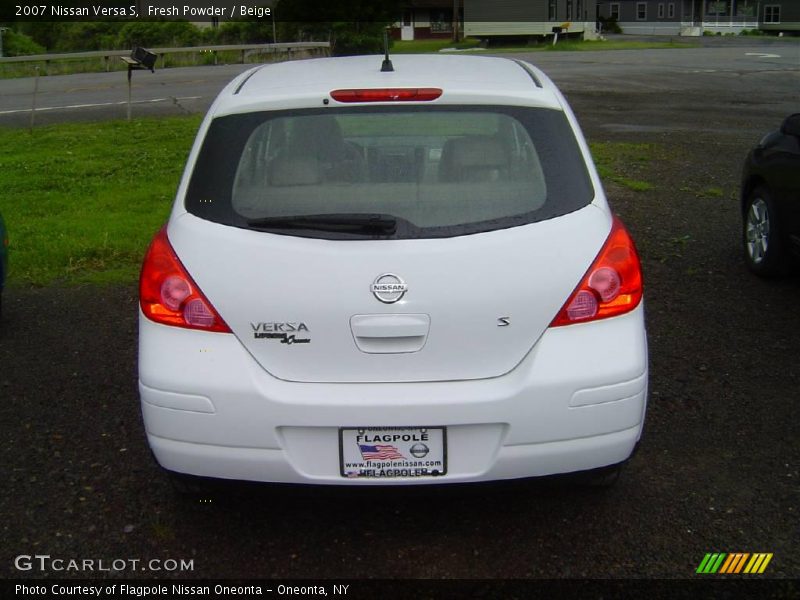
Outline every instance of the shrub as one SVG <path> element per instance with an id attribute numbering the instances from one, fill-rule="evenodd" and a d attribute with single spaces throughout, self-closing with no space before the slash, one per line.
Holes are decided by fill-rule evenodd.
<path id="1" fill-rule="evenodd" d="M 128 22 L 120 29 L 115 45 L 119 48 L 127 49 L 135 46 L 154 47 L 183 47 L 196 45 L 201 40 L 201 35 L 197 27 L 186 21 L 160 21 L 156 22 Z"/>
<path id="2" fill-rule="evenodd" d="M 610 17 L 606 18 L 601 16 L 599 20 L 601 27 L 601 31 L 604 33 L 610 33 L 619 34 L 624 33 L 622 29 L 619 25 L 616 18 Z"/>
<path id="3" fill-rule="evenodd" d="M 16 56 L 42 54 L 46 51 L 44 47 L 36 43 L 33 39 L 26 35 L 10 29 L 3 33 L 2 38 L 4 56 Z"/>
<path id="4" fill-rule="evenodd" d="M 216 33 L 216 42 L 222 44 L 245 44 L 256 43 L 261 44 L 274 42 L 273 37 L 273 28 L 272 21 L 229 21 L 221 24 Z"/>

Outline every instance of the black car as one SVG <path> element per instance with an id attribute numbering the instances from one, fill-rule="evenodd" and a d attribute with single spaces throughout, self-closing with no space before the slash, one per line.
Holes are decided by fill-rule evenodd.
<path id="1" fill-rule="evenodd" d="M 761 276 L 772 276 L 784 273 L 792 260 L 800 257 L 800 112 L 786 117 L 779 131 L 768 133 L 748 155 L 744 165 L 741 192 L 741 206 L 743 221 L 743 245 L 745 261 L 750 270 Z"/>

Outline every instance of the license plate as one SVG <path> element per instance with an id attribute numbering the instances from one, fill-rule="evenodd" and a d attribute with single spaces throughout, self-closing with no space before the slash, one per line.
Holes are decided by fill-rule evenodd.
<path id="1" fill-rule="evenodd" d="M 363 427 L 361 428 L 339 428 L 340 471 L 341 477 L 354 478 L 385 479 L 423 477 L 438 477 L 447 473 L 446 428 L 442 427 Z"/>

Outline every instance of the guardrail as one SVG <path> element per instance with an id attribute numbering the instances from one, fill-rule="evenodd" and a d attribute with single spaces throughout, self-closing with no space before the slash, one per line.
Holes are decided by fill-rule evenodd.
<path id="1" fill-rule="evenodd" d="M 314 55 L 328 56 L 330 52 L 330 44 L 326 42 L 293 42 L 291 43 L 256 44 L 230 45 L 215 45 L 175 48 L 147 48 L 158 56 L 163 67 L 165 55 L 182 53 L 197 54 L 210 52 L 214 54 L 216 64 L 216 53 L 227 51 L 241 51 L 241 62 L 244 63 L 249 53 L 258 52 L 273 53 L 284 52 L 290 55 L 302 52 L 308 52 Z M 104 61 L 106 70 L 109 70 L 110 59 L 130 55 L 130 50 L 108 50 L 106 51 L 98 51 L 33 55 L 0 58 L 0 65 L 13 63 L 34 62 L 42 62 L 46 64 L 52 61 L 99 58 Z"/>

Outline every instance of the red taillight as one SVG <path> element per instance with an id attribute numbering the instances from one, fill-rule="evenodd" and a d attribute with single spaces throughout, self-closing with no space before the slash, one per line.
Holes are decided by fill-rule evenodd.
<path id="1" fill-rule="evenodd" d="M 604 245 L 592 265 L 551 324 L 554 327 L 595 320 L 620 315 L 633 310 L 640 303 L 643 291 L 640 261 L 633 241 L 621 221 L 614 217 L 611 231 Z"/>
<path id="2" fill-rule="evenodd" d="M 140 278 L 140 305 L 145 316 L 158 323 L 185 328 L 227 333 L 232 332 L 192 279 L 176 255 L 169 241 L 165 226 L 155 236 L 145 256 Z"/>
<path id="3" fill-rule="evenodd" d="M 397 102 L 420 101 L 430 101 L 439 98 L 442 94 L 442 89 L 436 88 L 385 88 L 383 89 L 349 89 L 335 90 L 330 93 L 331 97 L 336 101 L 345 103 L 368 102 Z"/>

